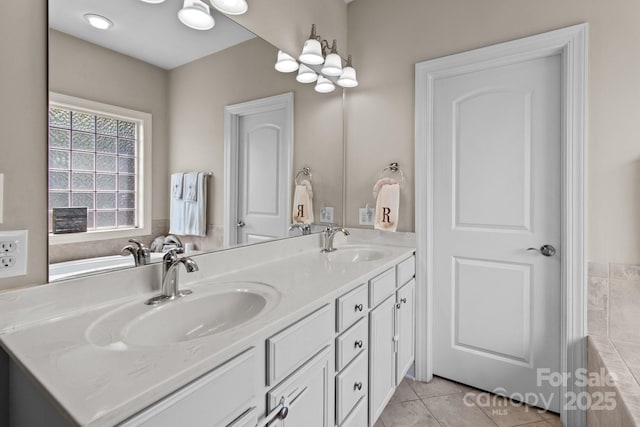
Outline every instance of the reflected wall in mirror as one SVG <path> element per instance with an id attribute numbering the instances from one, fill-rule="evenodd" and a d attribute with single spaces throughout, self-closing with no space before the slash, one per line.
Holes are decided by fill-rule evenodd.
<path id="1" fill-rule="evenodd" d="M 85 259 L 78 270 L 87 273 L 114 268 L 113 264 L 88 259 L 110 255 L 117 268 L 133 264 L 133 257 L 119 255 L 132 237 L 150 247 L 155 237 L 169 234 L 172 174 L 197 171 L 213 173 L 206 190 L 206 236 L 178 236 L 183 244 L 191 243 L 194 249 L 204 251 L 218 250 L 237 243 L 253 242 L 296 235 L 287 232 L 286 224 L 291 224 L 294 178 L 305 166 L 310 168 L 312 176 L 314 223 L 320 224 L 320 209 L 333 206 L 335 224 L 343 221 L 343 120 L 342 91 L 318 95 L 311 85 L 298 84 L 293 75 L 276 72 L 274 66 L 278 49 L 219 13 L 213 12 L 215 27 L 205 32 L 184 27 L 177 18 L 180 2 L 149 3 L 129 0 L 49 0 L 49 88 L 50 92 L 49 203 L 50 215 L 53 208 L 87 207 L 89 232 L 49 235 L 49 264 Z M 260 104 L 260 100 L 289 98 L 293 101 L 290 157 L 274 141 L 282 136 L 267 116 L 243 144 L 239 139 L 239 157 L 231 161 L 225 149 L 225 108 Z M 281 221 L 273 233 L 239 233 L 230 226 L 244 220 L 241 213 L 249 211 L 256 215 L 277 211 Z M 259 197 L 252 199 L 232 197 L 224 176 L 232 177 Z M 109 30 L 96 30 L 82 16 L 88 13 L 103 15 L 114 23 Z M 238 112 L 234 126 L 239 134 L 254 125 Z M 69 270 L 59 270 L 59 275 L 51 274 L 51 280 L 69 277 Z M 259 184 L 269 184 L 264 191 L 255 191 Z M 228 212 L 238 212 L 237 218 L 230 217 Z"/>

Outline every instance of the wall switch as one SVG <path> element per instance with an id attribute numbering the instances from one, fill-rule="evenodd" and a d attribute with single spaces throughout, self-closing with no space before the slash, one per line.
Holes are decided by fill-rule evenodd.
<path id="1" fill-rule="evenodd" d="M 334 221 L 334 208 L 332 207 L 322 207 L 320 210 L 320 222 L 325 223 L 333 223 Z"/>
<path id="2" fill-rule="evenodd" d="M 359 208 L 359 225 L 367 225 L 372 226 L 374 225 L 375 215 L 375 209 L 373 208 L 366 207 L 364 208 Z"/>
<path id="3" fill-rule="evenodd" d="M 27 271 L 27 257 L 28 253 L 27 248 L 28 234 L 28 230 L 19 230 L 17 231 L 0 231 L 0 278 L 5 278 L 26 275 Z"/>

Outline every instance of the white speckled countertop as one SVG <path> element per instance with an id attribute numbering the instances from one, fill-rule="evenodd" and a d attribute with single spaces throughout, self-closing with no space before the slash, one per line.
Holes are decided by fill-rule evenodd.
<path id="1" fill-rule="evenodd" d="M 379 246 L 385 253 L 384 258 L 375 261 L 349 264 L 328 262 L 326 254 L 320 254 L 318 235 L 196 256 L 201 271 L 189 275 L 181 273 L 182 287 L 189 287 L 196 294 L 230 281 L 255 281 L 272 285 L 280 294 L 279 304 L 270 311 L 244 324 L 218 334 L 169 345 L 149 347 L 131 347 L 117 350 L 92 344 L 87 337 L 87 330 L 102 316 L 127 304 L 141 304 L 149 297 L 157 293 L 155 282 L 159 282 L 160 265 L 90 277 L 43 287 L 0 294 L 0 310 L 7 314 L 0 321 L 0 342 L 15 361 L 43 386 L 67 415 L 81 426 L 110 426 L 122 421 L 246 349 L 259 344 L 293 322 L 405 259 L 415 250 L 413 235 L 408 233 L 387 237 L 377 232 L 356 231 L 350 238 L 336 238 L 336 247 L 347 244 L 366 244 Z M 111 279 L 113 286 L 110 293 L 104 289 Z"/>

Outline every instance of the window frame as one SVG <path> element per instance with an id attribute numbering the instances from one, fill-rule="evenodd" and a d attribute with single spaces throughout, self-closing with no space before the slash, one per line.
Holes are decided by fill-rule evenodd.
<path id="1" fill-rule="evenodd" d="M 152 183 L 151 153 L 152 149 L 152 115 L 148 113 L 76 97 L 53 92 L 49 92 L 48 110 L 53 106 L 75 111 L 130 121 L 136 123 L 138 137 L 137 141 L 136 168 L 136 221 L 140 226 L 127 228 L 94 230 L 79 233 L 59 234 L 48 233 L 49 239 L 49 245 L 86 242 L 146 235 L 151 234 Z M 47 140 L 47 152 L 49 149 L 48 138 Z M 49 192 L 49 187 L 47 183 L 47 196 Z"/>

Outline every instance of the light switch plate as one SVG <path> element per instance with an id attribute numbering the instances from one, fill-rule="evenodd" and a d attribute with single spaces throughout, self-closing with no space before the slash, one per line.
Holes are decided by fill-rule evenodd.
<path id="1" fill-rule="evenodd" d="M 373 208 L 366 207 L 364 208 L 359 208 L 359 225 L 367 225 L 372 226 L 374 225 L 375 215 L 375 209 Z"/>
<path id="2" fill-rule="evenodd" d="M 334 208 L 332 207 L 322 207 L 320 210 L 320 222 L 325 223 L 333 223 L 334 221 Z"/>
<path id="3" fill-rule="evenodd" d="M 28 250 L 27 246 L 28 238 L 28 230 L 18 230 L 16 231 L 0 231 L 0 278 L 6 278 L 26 275 L 27 271 L 27 262 Z"/>

